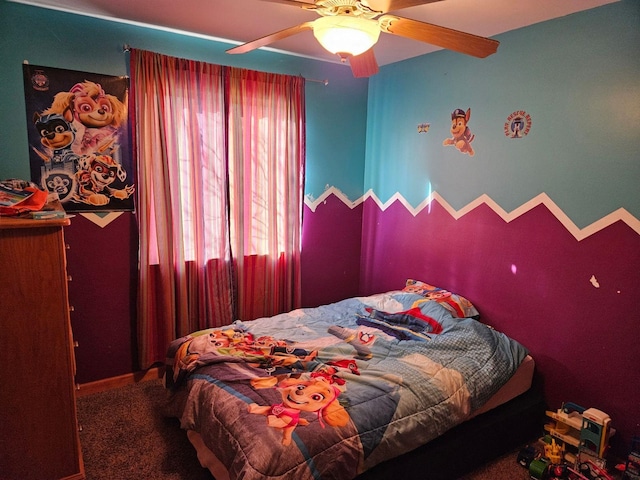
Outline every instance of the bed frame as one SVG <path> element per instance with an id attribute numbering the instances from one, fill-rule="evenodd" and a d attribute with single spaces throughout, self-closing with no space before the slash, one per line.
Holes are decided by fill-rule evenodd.
<path id="1" fill-rule="evenodd" d="M 528 391 L 493 409 L 455 427 L 441 436 L 413 451 L 382 463 L 356 477 L 356 480 L 376 480 L 392 478 L 428 478 L 428 480 L 450 480 L 461 476 L 492 460 L 533 440 L 540 436 L 543 428 L 546 406 L 542 393 L 541 382 L 534 376 L 532 387 Z"/>

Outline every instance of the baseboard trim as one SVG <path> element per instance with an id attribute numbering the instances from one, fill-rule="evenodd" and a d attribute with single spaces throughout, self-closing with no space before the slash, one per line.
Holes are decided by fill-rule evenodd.
<path id="1" fill-rule="evenodd" d="M 130 373 L 118 376 L 86 383 L 80 384 L 76 394 L 77 397 L 98 393 L 144 381 L 159 379 L 163 377 L 164 369 L 163 367 L 154 367 L 144 371 Z"/>

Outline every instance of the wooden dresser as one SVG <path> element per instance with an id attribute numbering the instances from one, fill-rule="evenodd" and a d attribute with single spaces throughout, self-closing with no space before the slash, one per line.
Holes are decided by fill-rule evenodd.
<path id="1" fill-rule="evenodd" d="M 69 219 L 47 220 L 31 220 L 0 217 L 0 479 L 5 480 L 80 480 L 85 478 L 80 444 L 76 410 L 74 346 L 70 323 L 70 307 L 68 299 L 66 260 L 63 227 L 69 224 Z"/>

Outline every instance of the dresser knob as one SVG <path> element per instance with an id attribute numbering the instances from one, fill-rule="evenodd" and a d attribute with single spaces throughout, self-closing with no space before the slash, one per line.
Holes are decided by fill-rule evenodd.
<path id="1" fill-rule="evenodd" d="M 69 311 L 72 312 L 75 310 L 73 306 L 70 305 L 69 307 Z"/>

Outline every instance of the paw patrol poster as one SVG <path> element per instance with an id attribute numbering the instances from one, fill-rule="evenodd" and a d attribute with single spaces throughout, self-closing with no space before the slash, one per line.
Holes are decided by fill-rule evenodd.
<path id="1" fill-rule="evenodd" d="M 57 193 L 66 211 L 86 212 L 133 211 L 134 178 L 129 144 L 128 113 L 128 78 L 24 64 L 23 68 L 29 147 L 31 180 L 45 190 Z"/>

